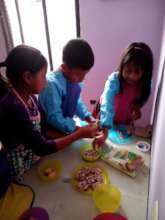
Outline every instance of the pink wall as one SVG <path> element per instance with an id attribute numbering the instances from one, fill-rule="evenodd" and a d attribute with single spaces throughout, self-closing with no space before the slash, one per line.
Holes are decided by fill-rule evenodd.
<path id="1" fill-rule="evenodd" d="M 163 15 L 164 15 L 165 1 L 163 0 L 100 0 L 79 0 L 80 8 L 80 15 L 81 37 L 87 40 L 91 45 L 95 54 L 95 65 L 90 72 L 87 77 L 86 77 L 82 94 L 84 100 L 90 110 L 91 110 L 90 99 L 97 99 L 103 91 L 104 84 L 108 76 L 118 65 L 119 59 L 122 51 L 130 42 L 137 41 L 143 41 L 150 45 L 153 51 L 155 60 L 154 77 L 153 92 L 155 85 L 155 79 L 157 72 L 158 64 L 160 53 L 160 46 L 162 33 Z M 138 122 L 144 124 L 149 123 L 152 106 L 153 94 L 150 99 L 143 109 L 143 118 Z"/>

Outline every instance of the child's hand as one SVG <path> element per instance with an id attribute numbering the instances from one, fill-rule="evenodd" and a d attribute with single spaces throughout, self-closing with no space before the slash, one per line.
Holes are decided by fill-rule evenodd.
<path id="1" fill-rule="evenodd" d="M 107 138 L 107 134 L 101 133 L 100 135 L 96 136 L 92 144 L 94 149 L 96 149 L 99 145 L 99 147 L 104 144 Z"/>
<path id="2" fill-rule="evenodd" d="M 139 106 L 134 106 L 132 112 L 132 120 L 134 121 L 141 118 L 141 112 Z"/>
<path id="3" fill-rule="evenodd" d="M 99 145 L 99 147 L 104 144 L 108 136 L 108 132 L 109 128 L 104 127 L 103 129 L 102 127 L 102 131 L 98 133 L 94 140 L 92 144 L 93 144 L 93 148 L 96 149 Z"/>
<path id="4" fill-rule="evenodd" d="M 98 130 L 98 126 L 94 125 L 89 125 L 87 126 L 78 128 L 78 132 L 79 132 L 81 138 L 91 138 L 95 137 L 96 134 Z"/>

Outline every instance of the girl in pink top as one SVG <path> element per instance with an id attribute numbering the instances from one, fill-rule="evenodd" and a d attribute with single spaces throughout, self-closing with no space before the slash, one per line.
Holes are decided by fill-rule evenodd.
<path id="1" fill-rule="evenodd" d="M 108 135 L 108 130 L 115 125 L 129 125 L 133 124 L 133 122 L 141 117 L 141 113 L 140 109 L 145 103 L 148 99 L 150 94 L 151 88 L 151 84 L 153 65 L 153 57 L 152 52 L 149 46 L 144 43 L 140 42 L 134 42 L 129 45 L 124 51 L 122 55 L 120 64 L 117 71 L 112 73 L 108 78 L 105 84 L 105 87 L 102 95 L 100 99 L 100 105 L 99 112 L 100 122 L 103 134 L 95 139 L 94 144 L 102 144 L 106 139 Z"/>

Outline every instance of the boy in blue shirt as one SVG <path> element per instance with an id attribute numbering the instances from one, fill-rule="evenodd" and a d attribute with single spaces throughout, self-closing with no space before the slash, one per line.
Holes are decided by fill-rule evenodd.
<path id="1" fill-rule="evenodd" d="M 48 86 L 39 94 L 39 101 L 46 114 L 46 123 L 48 127 L 54 130 L 59 131 L 65 133 L 71 133 L 76 130 L 76 123 L 72 116 L 77 115 L 81 120 L 85 120 L 89 123 L 93 123 L 93 119 L 90 112 L 87 111 L 87 109 L 80 96 L 81 90 L 81 83 L 84 79 L 86 75 L 94 64 L 94 55 L 92 49 L 88 43 L 84 40 L 80 39 L 73 39 L 68 42 L 63 49 L 62 64 L 59 69 L 54 72 L 47 74 Z"/>

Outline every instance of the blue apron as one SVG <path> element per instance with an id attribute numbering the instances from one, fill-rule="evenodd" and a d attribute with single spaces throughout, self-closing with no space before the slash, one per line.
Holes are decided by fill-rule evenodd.
<path id="1" fill-rule="evenodd" d="M 66 91 L 66 95 L 63 99 L 62 102 L 62 106 L 63 116 L 66 117 L 71 117 L 71 118 L 75 115 L 77 106 L 77 103 L 80 96 L 81 88 L 79 84 L 77 83 L 73 83 L 67 80 Z"/>

